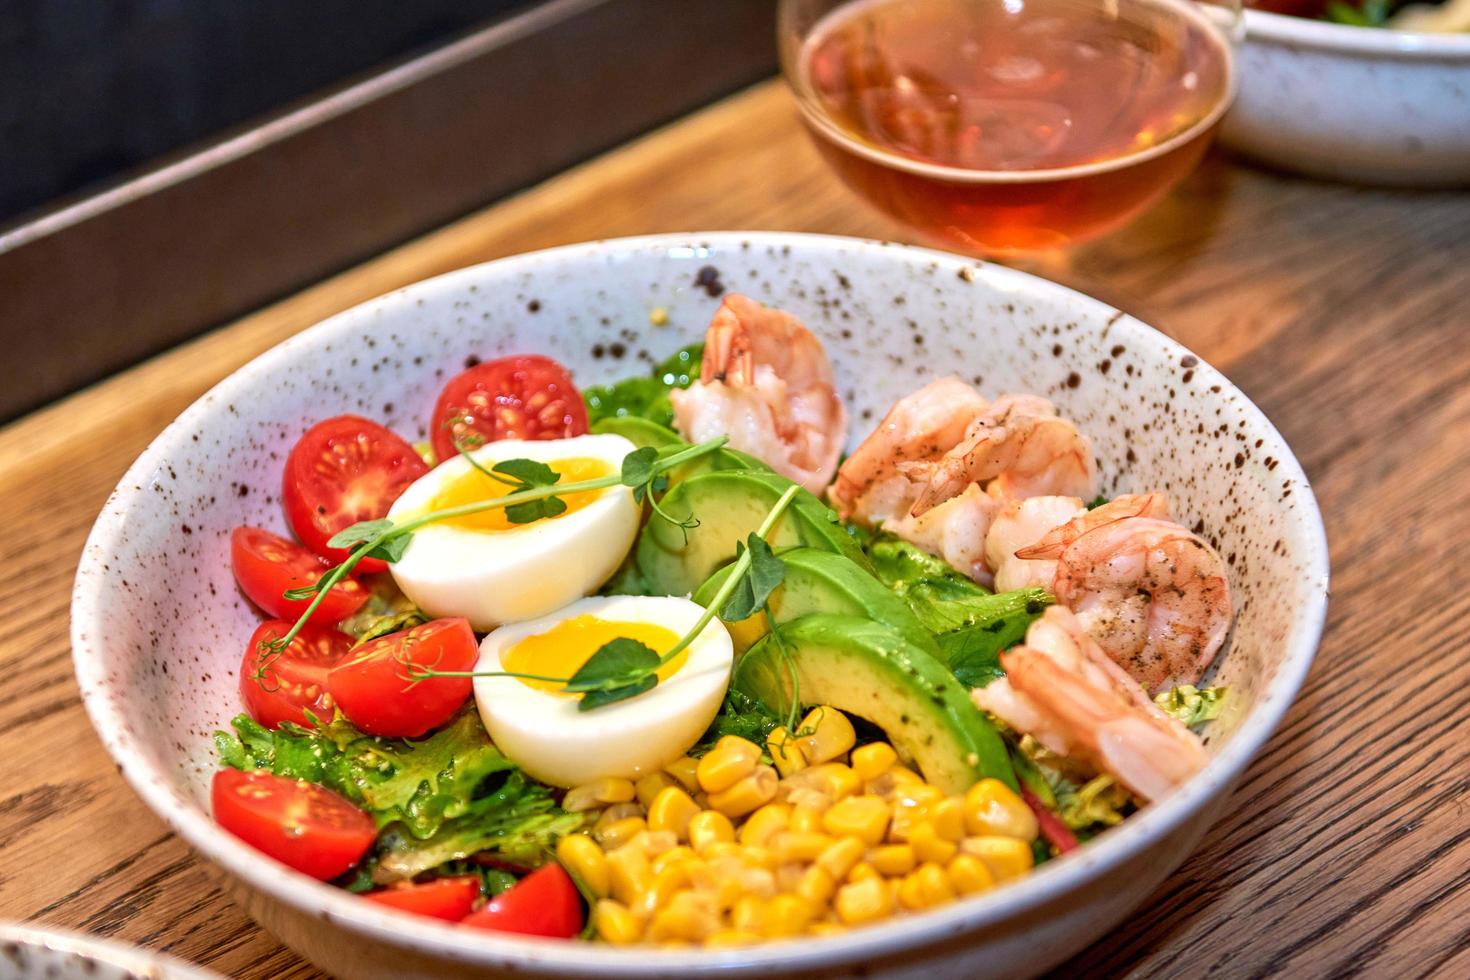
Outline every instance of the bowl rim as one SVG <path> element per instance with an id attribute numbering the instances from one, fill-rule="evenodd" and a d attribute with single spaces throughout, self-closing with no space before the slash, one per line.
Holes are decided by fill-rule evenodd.
<path id="1" fill-rule="evenodd" d="M 1470 33 L 1446 34 L 1414 32 L 1340 24 L 1247 8 L 1244 12 L 1247 42 L 1266 41 L 1333 53 L 1377 56 L 1406 61 L 1463 61 L 1470 66 Z"/>
<path id="2" fill-rule="evenodd" d="M 194 963 L 140 946 L 66 929 L 57 929 L 43 923 L 0 922 L 0 943 L 79 957 L 88 964 L 102 964 L 126 971 L 130 974 L 160 980 L 225 980 L 220 974 Z"/>
<path id="3" fill-rule="evenodd" d="M 178 443 L 253 375 L 292 358 L 304 339 L 350 330 L 363 317 L 402 298 L 457 291 L 492 268 L 506 277 L 569 261 L 629 257 L 782 248 L 817 256 L 839 253 L 894 256 L 917 267 L 930 264 L 1013 294 L 1060 292 L 1111 325 L 1147 336 L 1176 361 L 1193 353 L 1137 319 L 1067 287 L 1017 270 L 927 248 L 841 236 L 765 231 L 656 234 L 565 245 L 473 265 L 406 286 L 329 317 L 244 364 L 203 395 L 162 431 L 127 471 L 92 527 L 79 564 L 71 608 L 74 671 L 91 722 L 121 773 L 146 805 L 202 856 L 251 887 L 307 916 L 317 917 L 379 943 L 472 965 L 594 977 L 684 976 L 708 971 L 736 975 L 840 966 L 927 945 L 1005 921 L 1082 887 L 1180 828 L 1235 784 L 1290 708 L 1312 662 L 1325 621 L 1329 576 L 1326 534 L 1312 489 L 1293 452 L 1261 410 L 1203 358 L 1197 365 L 1221 386 L 1220 397 L 1235 396 L 1256 430 L 1277 440 L 1283 449 L 1276 474 L 1291 479 L 1308 548 L 1303 573 L 1310 597 L 1298 612 L 1297 637 L 1258 703 L 1204 770 L 1173 794 L 1147 807 L 1075 854 L 1049 862 L 1020 882 L 928 912 L 828 938 L 806 938 L 726 951 L 622 949 L 526 937 L 510 937 L 435 923 L 371 903 L 270 861 L 217 826 L 205 811 L 172 788 L 173 773 L 150 762 L 145 746 L 129 729 L 118 698 L 109 697 L 107 654 L 94 626 L 107 579 L 102 567 L 131 504 Z"/>

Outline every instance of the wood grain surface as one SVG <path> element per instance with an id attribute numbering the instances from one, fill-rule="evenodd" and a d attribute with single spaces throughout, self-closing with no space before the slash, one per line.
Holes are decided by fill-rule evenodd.
<path id="1" fill-rule="evenodd" d="M 1063 975 L 1210 976 L 1470 976 L 1470 593 L 1467 589 L 1470 499 L 1470 195 L 1373 191 L 1258 172 L 1216 153 L 1185 185 L 1128 230 L 1049 268 L 1049 273 L 1141 316 L 1221 367 L 1268 413 L 1300 455 L 1323 506 L 1332 547 L 1334 593 L 1326 638 L 1301 698 L 1197 853 L 1124 926 L 1059 972 Z M 215 889 L 203 868 L 125 786 L 90 729 L 70 673 L 67 608 L 72 575 L 88 528 L 119 475 L 160 429 L 210 385 L 270 345 L 335 312 L 400 285 L 464 265 L 543 246 L 622 234 L 701 229 L 787 229 L 901 238 L 906 235 L 866 210 L 819 163 L 783 90 L 768 83 L 366 264 L 0 430 L 0 623 L 0 767 L 0 918 L 35 920 L 143 944 L 243 977 L 314 977 L 320 974 L 262 932 Z"/>

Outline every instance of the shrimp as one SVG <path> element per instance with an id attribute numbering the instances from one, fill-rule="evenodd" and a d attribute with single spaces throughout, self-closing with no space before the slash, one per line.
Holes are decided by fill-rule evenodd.
<path id="1" fill-rule="evenodd" d="M 1080 498 L 1065 496 L 1037 496 L 1019 500 L 1011 500 L 1002 505 L 990 526 L 985 541 L 985 562 L 994 575 L 994 587 L 998 592 L 1035 587 L 1051 590 L 1055 576 L 1056 560 L 1026 560 L 1016 556 L 1018 550 L 1041 539 L 1053 529 L 1087 513 Z"/>
<path id="2" fill-rule="evenodd" d="M 1051 751 L 1085 763 L 1115 777 L 1127 789 L 1145 801 L 1155 800 L 1183 783 L 1205 766 L 1209 759 L 1198 737 L 1153 704 L 1139 684 L 1103 653 L 1071 612 L 1052 606 L 1028 630 L 1025 643 L 1000 654 L 1007 675 L 971 692 L 975 703 L 1024 734 L 1030 734 Z"/>
<path id="3" fill-rule="evenodd" d="M 986 483 L 986 491 L 1003 500 L 1045 495 L 1074 496 L 1088 500 L 1096 494 L 1098 479 L 1090 442 L 1070 421 L 1057 415 L 1051 401 L 1034 395 L 1011 394 L 1002 396 L 969 425 L 963 438 L 937 461 L 922 460 L 897 464 L 911 479 L 926 484 L 911 512 L 916 516 L 961 492 L 971 483 Z"/>
<path id="4" fill-rule="evenodd" d="M 1196 682 L 1212 662 L 1227 634 L 1234 614 L 1225 563 L 1214 549 L 1182 525 L 1155 516 L 1117 516 L 1131 509 L 1143 514 L 1167 512 L 1167 502 L 1158 494 L 1120 499 L 1118 509 L 1108 516 L 1106 506 L 1083 515 L 1045 535 L 1037 545 L 1016 551 L 1018 559 L 1056 560 L 1052 590 L 1059 603 L 1071 610 L 1107 655 L 1149 690 Z"/>
<path id="5" fill-rule="evenodd" d="M 820 341 L 791 314 L 763 306 L 746 296 L 727 295 L 707 328 L 700 380 L 688 389 L 669 392 L 678 426 L 685 438 L 696 443 L 727 434 L 730 446 L 758 457 L 782 474 L 819 495 L 831 480 L 846 436 L 847 414 L 834 386 L 831 366 Z"/>

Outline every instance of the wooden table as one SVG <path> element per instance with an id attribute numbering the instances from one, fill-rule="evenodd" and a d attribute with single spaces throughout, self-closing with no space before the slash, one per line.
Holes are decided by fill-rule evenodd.
<path id="1" fill-rule="evenodd" d="M 1127 925 L 1080 957 L 1064 974 L 1470 976 L 1470 589 L 1470 341 L 1470 195 L 1369 191 L 1266 174 L 1216 155 L 1171 198 L 1125 232 L 1076 255 L 1061 277 L 1146 319 L 1220 366 L 1270 415 L 1300 455 L 1322 503 L 1332 544 L 1335 592 L 1326 638 L 1299 702 L 1237 791 L 1231 813 Z M 1 429 L 0 662 L 6 672 L 0 695 L 0 918 L 37 920 L 158 948 L 239 977 L 315 977 L 319 973 L 259 930 L 214 888 L 201 865 L 130 792 L 91 732 L 70 673 L 67 608 L 73 572 L 89 525 L 122 471 L 163 426 L 210 385 L 269 346 L 335 312 L 413 280 L 508 254 L 583 239 L 661 231 L 759 227 L 902 238 L 904 234 L 864 209 L 818 162 L 782 89 L 767 83 Z"/>

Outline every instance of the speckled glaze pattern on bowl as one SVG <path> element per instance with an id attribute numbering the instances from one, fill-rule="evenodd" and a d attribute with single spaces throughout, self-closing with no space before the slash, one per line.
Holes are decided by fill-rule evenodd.
<path id="1" fill-rule="evenodd" d="M 1327 589 L 1326 544 L 1312 493 L 1293 455 L 1266 418 L 1220 374 L 1178 345 L 1121 312 L 1051 283 L 1000 267 L 921 249 L 830 237 L 769 233 L 718 233 L 622 240 L 566 247 L 469 268 L 406 288 L 338 315 L 261 356 L 221 383 L 165 430 L 128 473 L 102 512 L 84 551 L 73 602 L 74 658 L 82 695 L 101 738 L 144 800 L 219 869 L 229 891 L 265 927 L 328 971 L 346 977 L 434 977 L 521 974 L 591 977 L 782 976 L 1025 976 L 1059 962 L 1116 924 L 1183 859 L 1226 802 L 1230 788 L 1285 712 L 1309 664 L 1322 627 Z M 277 494 L 283 456 L 306 425 L 347 410 L 379 418 L 408 438 L 421 438 L 437 390 L 472 357 L 543 351 L 564 361 L 584 386 L 637 372 L 701 333 L 724 290 L 741 291 L 796 313 L 826 341 L 853 417 L 849 443 L 856 444 L 895 399 L 940 374 L 958 373 L 990 395 L 1021 389 L 1049 395 L 1093 437 L 1108 491 L 1166 489 L 1183 520 L 1205 531 L 1231 563 L 1239 610 L 1234 638 L 1217 677 L 1237 690 L 1236 710 L 1214 724 L 1207 739 L 1214 760 L 1198 778 L 1074 855 L 1048 864 L 1021 883 L 934 911 L 841 936 L 718 953 L 628 950 L 490 935 L 403 917 L 274 865 L 217 828 L 207 814 L 207 785 L 215 764 L 209 736 L 239 710 L 235 671 L 257 616 L 231 582 L 227 534 L 240 522 L 284 529 Z M 667 326 L 649 327 L 654 308 L 668 310 Z"/>
<path id="2" fill-rule="evenodd" d="M 1249 10 L 1245 12 L 1246 40 L 1239 54 L 1237 100 L 1222 125 L 1221 142 L 1258 160 L 1311 176 L 1375 184 L 1420 187 L 1470 187 L 1470 35 L 1426 35 L 1348 26 Z"/>
<path id="3" fill-rule="evenodd" d="M 153 953 L 145 949 L 74 933 L 29 925 L 0 924 L 0 980 L 185 980 L 224 980 L 218 974 L 167 956 Z"/>

